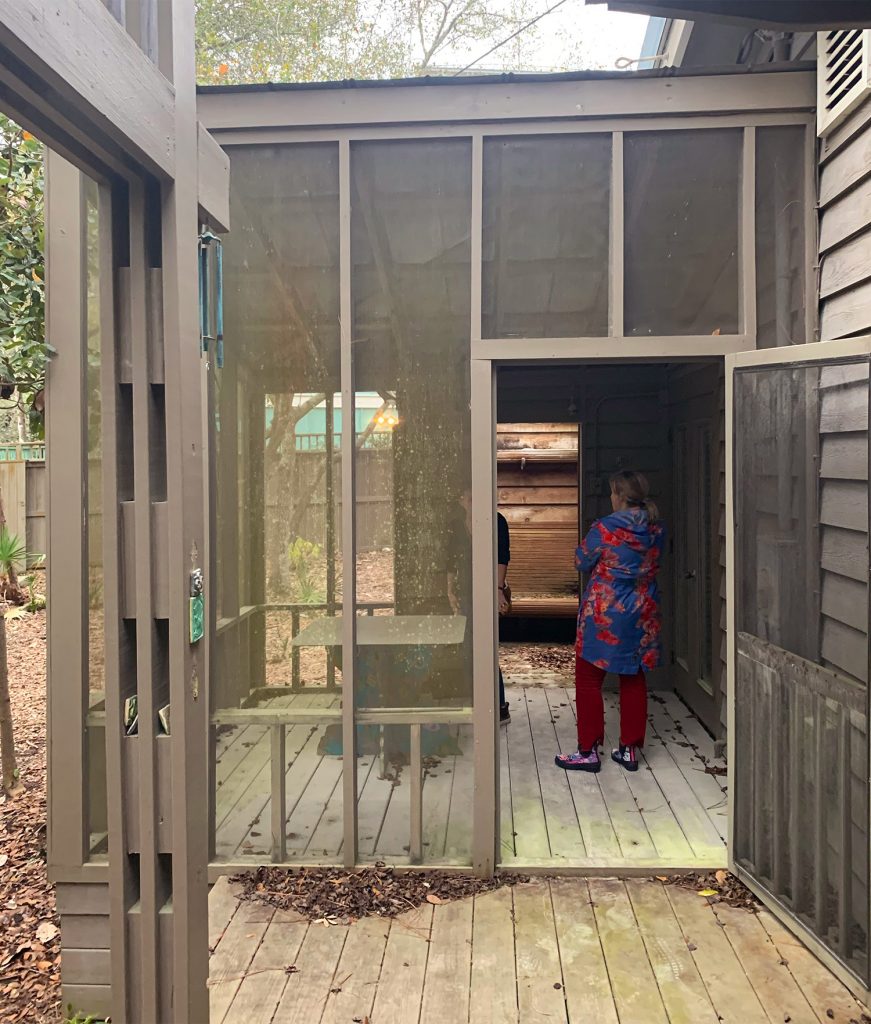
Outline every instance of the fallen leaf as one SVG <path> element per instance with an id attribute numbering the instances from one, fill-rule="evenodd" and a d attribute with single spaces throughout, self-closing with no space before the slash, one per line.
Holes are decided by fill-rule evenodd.
<path id="1" fill-rule="evenodd" d="M 431 904 L 440 905 L 445 902 L 437 895 L 432 893 L 428 893 L 426 897 L 426 901 Z"/>
<path id="2" fill-rule="evenodd" d="M 698 895 L 704 897 L 710 897 L 718 895 L 718 891 L 714 889 L 709 889 L 698 890 Z"/>
<path id="3" fill-rule="evenodd" d="M 39 942 L 45 945 L 51 942 L 58 934 L 59 930 L 56 925 L 49 921 L 43 921 L 38 927 L 36 931 L 36 937 Z"/>
<path id="4" fill-rule="evenodd" d="M 656 876 L 656 879 L 661 882 L 665 882 L 669 880 L 667 876 Z"/>
<path id="5" fill-rule="evenodd" d="M 727 872 L 724 870 L 718 870 L 715 875 L 718 882 L 721 886 L 724 885 L 727 879 Z"/>

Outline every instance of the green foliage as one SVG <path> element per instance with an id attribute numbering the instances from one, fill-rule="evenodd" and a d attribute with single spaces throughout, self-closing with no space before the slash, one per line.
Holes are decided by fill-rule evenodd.
<path id="1" fill-rule="evenodd" d="M 64 1021 L 64 1024 L 104 1024 L 103 1018 L 96 1017 L 90 1014 L 85 1015 L 78 1011 L 75 1011 L 72 1005 L 68 1005 L 67 1010 L 67 1016 Z"/>
<path id="2" fill-rule="evenodd" d="M 0 572 L 8 579 L 12 573 L 16 572 L 25 566 L 27 557 L 25 545 L 18 535 L 10 533 L 4 526 L 0 531 Z"/>
<path id="3" fill-rule="evenodd" d="M 31 572 L 21 578 L 21 582 L 27 590 L 28 598 L 23 608 L 27 611 L 31 613 L 44 610 L 47 604 L 45 595 L 37 592 L 36 587 L 37 577 L 35 573 Z"/>
<path id="4" fill-rule="evenodd" d="M 298 603 L 312 605 L 325 603 L 326 594 L 313 578 L 313 570 L 322 557 L 322 549 L 318 544 L 308 541 L 298 536 L 288 548 L 288 557 L 291 568 L 295 576 L 295 595 Z"/>
<path id="5" fill-rule="evenodd" d="M 44 183 L 41 144 L 4 116 L 0 114 L 0 395 L 8 403 L 14 385 L 19 399 L 30 418 L 31 434 L 43 437 L 41 409 L 48 349 L 45 341 L 44 322 L 45 309 L 44 228 Z"/>

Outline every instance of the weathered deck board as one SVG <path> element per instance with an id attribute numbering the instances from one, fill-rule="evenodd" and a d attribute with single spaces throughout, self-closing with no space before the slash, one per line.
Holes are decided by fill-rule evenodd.
<path id="1" fill-rule="evenodd" d="M 477 897 L 474 901 L 474 912 L 469 1021 L 489 1021 L 493 1024 L 516 1024 L 518 1017 L 517 1003 L 513 905 L 512 889 L 505 888 Z"/>
<path id="2" fill-rule="evenodd" d="M 635 801 L 657 853 L 667 863 L 688 863 L 694 859 L 694 853 L 661 785 L 642 752 L 641 769 L 635 773 L 624 773 L 626 783 Z M 605 756 L 610 758 L 610 750 L 619 744 L 619 732 L 614 715 L 606 718 L 606 745 Z"/>
<path id="3" fill-rule="evenodd" d="M 544 810 L 551 856 L 556 860 L 569 860 L 576 854 L 586 855 L 578 815 L 565 773 L 555 766 L 554 757 L 559 749 L 546 691 L 529 688 L 526 692 L 526 705 L 533 747 L 535 767 L 539 776 L 542 805 Z"/>
<path id="4" fill-rule="evenodd" d="M 757 918 L 771 939 L 779 959 L 785 960 L 794 979 L 821 1021 L 850 1021 L 852 1017 L 861 1020 L 861 1014 L 857 1014 L 856 1003 L 849 993 L 818 959 L 768 911 L 761 911 Z M 828 1015 L 829 1010 L 835 1015 L 832 1019 Z"/>
<path id="5" fill-rule="evenodd" d="M 250 966 L 248 976 L 243 979 L 230 1008 L 224 1019 L 224 1024 L 248 1024 L 253 1020 L 262 1019 L 271 1020 L 278 1006 L 287 983 L 286 967 L 294 964 L 309 926 L 305 921 L 292 923 L 276 922 L 274 918 L 269 924 Z"/>
<path id="6" fill-rule="evenodd" d="M 549 883 L 540 879 L 514 889 L 514 909 L 518 1000 L 521 1020 L 545 1020 L 558 1024 L 567 1022 L 566 1004 L 562 989 L 563 979 Z"/>
<path id="7" fill-rule="evenodd" d="M 714 913 L 724 926 L 723 930 L 768 1015 L 774 1020 L 790 1018 L 791 1024 L 818 1024 L 818 1019 L 789 969 L 788 962 L 780 958 L 757 915 L 749 914 L 742 910 L 725 906 L 717 906 Z"/>
<path id="8" fill-rule="evenodd" d="M 650 962 L 637 927 L 626 887 L 623 882 L 615 879 L 590 879 L 589 887 L 597 925 L 609 973 L 614 1001 L 621 1024 L 669 1024 Z"/>
<path id="9" fill-rule="evenodd" d="M 636 919 L 670 1024 L 717 1024 L 717 1016 L 662 886 L 656 883 L 639 883 L 626 887 Z"/>
<path id="10" fill-rule="evenodd" d="M 470 978 L 472 954 L 473 901 L 463 900 L 434 907 L 430 944 L 420 1018 L 420 1024 L 467 1024 L 469 1017 L 470 990 L 468 985 L 458 984 L 461 980 Z"/>
<path id="11" fill-rule="evenodd" d="M 372 1010 L 372 1020 L 382 1024 L 405 1024 L 418 1019 L 425 980 L 428 948 L 432 921 L 432 906 L 427 905 L 401 916 L 392 922 L 384 954 L 381 976 Z"/>
<path id="12" fill-rule="evenodd" d="M 724 933 L 706 900 L 694 892 L 676 887 L 669 887 L 666 891 L 683 934 L 691 948 L 693 958 L 713 1003 L 717 1007 L 720 1018 L 727 1024 L 768 1024 L 768 1016 Z"/>
<path id="13" fill-rule="evenodd" d="M 348 932 L 348 926 L 327 926 L 312 923 L 308 928 L 295 960 L 291 965 L 298 969 L 287 976 L 287 983 L 272 1019 L 272 1024 L 309 1024 L 320 1020 L 327 1003 Z M 253 1018 L 249 1018 L 248 1024 L 253 1024 Z"/>
<path id="14" fill-rule="evenodd" d="M 710 904 L 694 892 L 646 879 L 543 878 L 464 900 L 411 911 L 391 922 L 373 917 L 334 927 L 297 921 L 292 914 L 244 902 L 228 909 L 226 888 L 213 890 L 210 908 L 218 944 L 211 961 L 212 1020 L 221 1024 L 345 1024 L 356 1019 L 377 1024 L 479 1024 L 553 1024 L 717 1024 L 778 1024 L 786 1018 L 797 1024 L 861 1020 L 864 1011 L 837 979 L 770 915 Z"/>
<path id="15" fill-rule="evenodd" d="M 335 983 L 331 988 L 321 1024 L 344 1024 L 357 1018 L 363 1020 L 370 1016 L 381 971 L 383 956 L 389 932 L 390 922 L 376 918 L 368 918 L 356 922 L 349 930 L 335 975 Z"/>
<path id="16" fill-rule="evenodd" d="M 210 961 L 210 1021 L 214 1024 L 222 1024 L 231 1006 L 261 942 L 273 915 L 272 909 L 251 903 L 242 903 L 224 932 Z"/>
<path id="17" fill-rule="evenodd" d="M 611 818 L 597 778 L 587 773 L 577 772 L 560 772 L 554 765 L 550 772 L 554 785 L 559 785 L 564 781 L 573 796 L 585 848 L 589 856 L 619 861 L 621 854 L 620 848 Z M 575 720 L 566 691 L 562 689 L 548 689 L 544 691 L 548 698 L 549 708 L 552 715 L 560 753 L 570 752 L 577 748 L 577 733 Z"/>
<path id="18" fill-rule="evenodd" d="M 553 765 L 553 754 L 576 747 L 574 695 L 561 686 L 522 686 L 509 684 L 507 693 L 512 713 L 512 723 L 500 730 L 502 837 L 502 862 L 509 865 L 533 867 L 551 862 L 583 868 L 664 866 L 674 870 L 725 866 L 725 781 L 705 773 L 694 749 L 677 744 L 690 741 L 703 757 L 713 758 L 713 742 L 673 694 L 659 695 L 665 702 L 651 701 L 652 728 L 640 771 L 629 776 L 608 758 L 618 727 L 617 695 L 606 691 L 606 746 L 601 774 L 567 773 Z M 286 826 L 288 861 L 338 861 L 342 848 L 342 758 L 318 754 L 321 729 L 299 724 L 287 728 Z M 223 750 L 219 769 L 217 855 L 226 861 L 270 861 L 270 751 L 268 730 L 250 726 Z M 470 728 L 457 729 L 461 752 L 429 761 L 423 787 L 424 862 L 461 862 L 470 858 L 474 782 Z M 369 753 L 358 760 L 360 858 L 364 860 L 407 861 L 409 843 L 409 768 L 400 768 L 398 786 L 382 776 L 380 758 Z M 301 706 L 333 704 L 338 698 L 326 694 L 275 697 L 284 707 L 299 701 Z"/>
<path id="19" fill-rule="evenodd" d="M 584 879 L 552 879 L 550 884 L 556 930 L 560 951 L 567 1009 L 571 1021 L 591 1020 L 601 1024 L 619 1024 L 606 962 L 594 914 L 588 884 Z"/>
<path id="20" fill-rule="evenodd" d="M 508 744 L 511 768 L 510 779 L 515 825 L 515 844 L 518 860 L 547 858 L 551 856 L 541 790 L 525 700 L 512 716 L 512 721 L 508 727 Z"/>

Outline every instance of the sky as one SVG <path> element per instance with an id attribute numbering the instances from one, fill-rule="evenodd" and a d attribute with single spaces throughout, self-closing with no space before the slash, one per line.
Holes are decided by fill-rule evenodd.
<path id="1" fill-rule="evenodd" d="M 547 15 L 533 28 L 524 33 L 529 52 L 524 52 L 525 61 L 533 70 L 550 71 L 572 70 L 593 67 L 615 70 L 615 61 L 622 57 L 635 58 L 640 57 L 642 43 L 649 19 L 645 16 L 611 12 L 602 4 L 586 5 L 583 0 L 566 0 L 560 8 Z M 447 52 L 437 60 L 439 64 L 462 67 L 489 49 L 488 43 L 478 43 L 472 48 Z M 479 70 L 500 69 L 510 54 L 511 43 L 475 64 Z M 536 0 L 532 7 L 532 16 L 553 6 L 556 0 Z M 509 0 L 494 0 L 494 6 Z"/>

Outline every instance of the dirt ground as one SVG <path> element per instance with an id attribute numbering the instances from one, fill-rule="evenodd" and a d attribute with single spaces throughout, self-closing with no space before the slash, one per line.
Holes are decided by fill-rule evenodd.
<path id="1" fill-rule="evenodd" d="M 44 612 L 8 622 L 8 656 L 11 696 L 19 770 L 24 792 L 14 800 L 0 796 L 0 1005 L 3 1024 L 55 1024 L 60 1018 L 60 944 L 53 886 L 48 882 L 46 868 L 46 690 L 45 683 L 46 621 Z"/>

